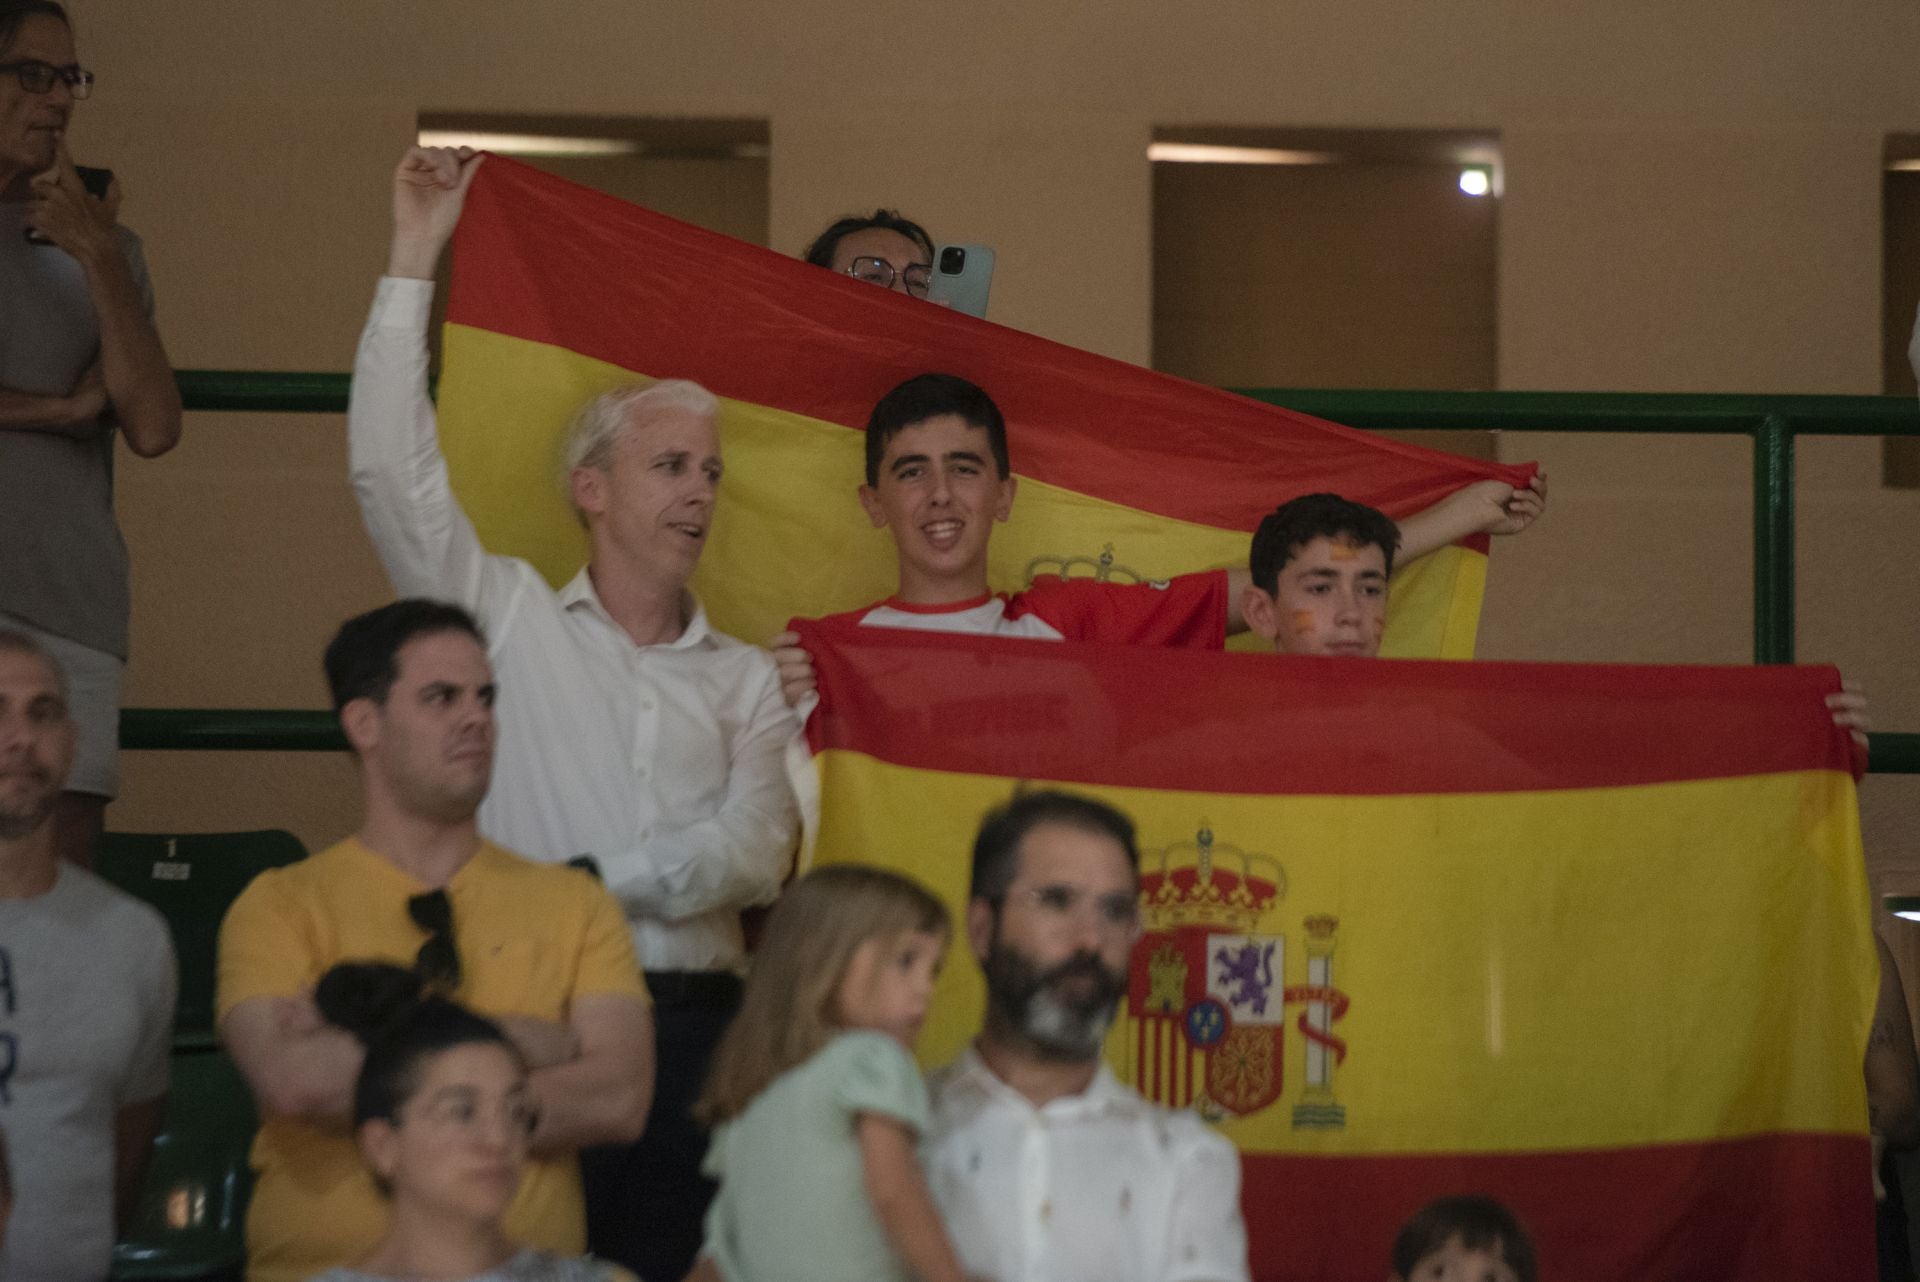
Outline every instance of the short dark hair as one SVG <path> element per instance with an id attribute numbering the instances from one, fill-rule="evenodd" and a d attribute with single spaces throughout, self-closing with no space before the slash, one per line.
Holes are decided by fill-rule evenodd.
<path id="1" fill-rule="evenodd" d="M 999 903 L 1005 896 L 1016 875 L 1019 845 L 1034 828 L 1047 824 L 1057 824 L 1114 840 L 1124 851 L 1130 867 L 1137 873 L 1140 861 L 1133 822 L 1122 811 L 1092 798 L 1051 788 L 1021 792 L 985 816 L 973 845 L 969 898 Z"/>
<path id="2" fill-rule="evenodd" d="M 72 22 L 64 7 L 53 0 L 0 0 L 0 54 L 9 49 L 26 19 L 33 16 L 46 16 L 54 18 L 72 30 Z"/>
<path id="3" fill-rule="evenodd" d="M 1459 1195 L 1440 1198 L 1423 1207 L 1397 1232 L 1391 1254 L 1393 1272 L 1403 1279 L 1411 1279 L 1418 1263 L 1456 1237 L 1467 1249 L 1496 1250 L 1522 1282 L 1536 1282 L 1536 1263 L 1533 1242 L 1512 1212 L 1497 1200 L 1483 1195 Z"/>
<path id="4" fill-rule="evenodd" d="M 1253 535 L 1249 559 L 1253 584 L 1269 594 L 1276 593 L 1278 576 L 1294 553 L 1318 537 L 1347 540 L 1357 547 L 1379 547 L 1384 554 L 1386 572 L 1391 573 L 1401 537 L 1396 523 L 1376 509 L 1331 493 L 1313 493 L 1284 502 L 1262 520 Z"/>
<path id="5" fill-rule="evenodd" d="M 999 476 L 1004 479 L 1010 475 L 1010 459 L 1005 422 L 1000 409 L 984 389 L 964 378 L 946 373 L 923 373 L 894 386 L 874 407 L 866 424 L 865 457 L 867 485 L 876 487 L 888 443 L 903 430 L 931 419 L 951 414 L 961 417 L 968 425 L 985 430 Z"/>
<path id="6" fill-rule="evenodd" d="M 397 655 L 401 648 L 416 637 L 444 632 L 465 633 L 484 648 L 487 641 L 472 614 L 457 605 L 421 598 L 404 598 L 354 617 L 343 623 L 325 650 L 324 667 L 336 716 L 350 701 L 366 697 L 383 704 L 397 676 Z"/>
<path id="7" fill-rule="evenodd" d="M 851 215 L 838 219 L 817 236 L 803 255 L 805 261 L 816 266 L 831 268 L 839 242 L 846 236 L 864 230 L 877 229 L 895 232 L 916 243 L 926 254 L 931 264 L 935 247 L 929 234 L 917 223 L 904 217 L 894 210 L 876 209 L 871 216 Z"/>
<path id="8" fill-rule="evenodd" d="M 314 993 L 315 1004 L 328 1022 L 354 1036 L 365 1048 L 365 1056 L 353 1090 L 353 1122 L 356 1127 L 370 1120 L 395 1121 L 400 1108 L 418 1087 L 419 1067 L 424 1060 L 455 1047 L 472 1044 L 503 1045 L 525 1067 L 523 1058 L 498 1024 L 453 1001 L 428 993 L 417 972 L 390 963 L 338 963 L 321 976 Z"/>

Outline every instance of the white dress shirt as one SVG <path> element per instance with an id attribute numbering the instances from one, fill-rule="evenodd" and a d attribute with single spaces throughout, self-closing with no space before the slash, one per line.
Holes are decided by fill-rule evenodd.
<path id="1" fill-rule="evenodd" d="M 745 959 L 738 910 L 774 899 L 787 869 L 797 827 L 796 805 L 785 775 L 784 749 L 797 730 L 769 654 L 712 630 L 689 594 L 689 623 L 682 635 L 668 644 L 636 646 L 601 605 L 585 568 L 557 594 L 526 561 L 487 554 L 451 490 L 427 388 L 426 330 L 434 285 L 424 280 L 383 278 L 357 352 L 348 418 L 351 477 L 371 539 L 398 593 L 452 600 L 472 610 L 485 630 L 497 682 L 498 749 L 490 792 L 478 814 L 484 835 L 530 858 L 559 862 L 591 854 L 628 916 L 639 961 L 648 970 L 736 969 Z"/>
<path id="2" fill-rule="evenodd" d="M 1001 1081 L 971 1048 L 930 1080 L 934 1119 L 922 1150 L 932 1191 L 966 1271 L 1002 1282 L 1247 1282 L 1247 1242 L 1240 1204 L 1240 1159 L 1232 1145 L 1193 1114 L 1158 1107 L 1118 1081 L 1103 1064 L 1087 1090 L 1037 1107 Z"/>

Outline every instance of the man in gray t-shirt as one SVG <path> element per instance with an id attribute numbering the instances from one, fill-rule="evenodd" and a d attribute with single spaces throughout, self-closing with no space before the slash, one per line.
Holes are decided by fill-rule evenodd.
<path id="1" fill-rule="evenodd" d="M 116 224 L 117 190 L 100 200 L 87 191 L 62 142 L 76 101 L 91 91 L 92 76 L 76 62 L 73 34 L 63 9 L 51 0 L 0 0 L 0 625 L 34 634 L 66 664 L 81 735 L 80 755 L 53 824 L 62 855 L 88 863 L 105 804 L 115 793 L 118 700 L 129 609 L 126 555 L 112 510 L 112 468 L 116 430 L 134 453 L 149 458 L 171 449 L 180 435 L 180 402 L 167 359 L 151 320 L 151 293 L 137 237 Z"/>
<path id="2" fill-rule="evenodd" d="M 0 1255 L 0 1277 L 9 1282 L 96 1282 L 108 1274 L 118 1218 L 131 1208 L 158 1123 L 166 1085 L 176 983 L 175 964 L 167 927 L 156 912 L 57 856 L 50 821 L 73 757 L 75 727 L 66 712 L 63 675 L 43 648 L 22 633 L 0 630 L 0 1128 L 6 1136 L 16 1189 Z"/>

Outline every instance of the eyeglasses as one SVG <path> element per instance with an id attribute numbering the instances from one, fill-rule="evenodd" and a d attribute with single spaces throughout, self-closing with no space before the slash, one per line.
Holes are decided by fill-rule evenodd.
<path id="1" fill-rule="evenodd" d="M 914 264 L 896 272 L 894 265 L 881 257 L 863 256 L 854 258 L 845 273 L 864 282 L 891 289 L 897 279 L 903 280 L 906 292 L 916 298 L 925 299 L 929 293 L 931 268 L 922 264 Z"/>
<path id="2" fill-rule="evenodd" d="M 440 1093 L 424 1102 L 419 1111 L 419 1118 L 434 1127 L 467 1131 L 477 1129 L 488 1115 L 471 1089 L 461 1088 Z M 538 1107 L 531 1099 L 517 1093 L 497 1103 L 491 1113 L 509 1135 L 529 1138 L 537 1129 L 540 1115 Z"/>
<path id="3" fill-rule="evenodd" d="M 0 63 L 0 73 L 13 72 L 24 91 L 34 94 L 45 94 L 51 92 L 57 82 L 65 82 L 75 100 L 89 98 L 96 78 L 93 73 L 76 65 L 58 66 L 38 60 L 29 59 Z"/>
<path id="4" fill-rule="evenodd" d="M 416 925 L 429 932 L 429 938 L 421 945 L 413 967 L 427 987 L 449 992 L 458 988 L 462 977 L 461 965 L 454 939 L 450 901 L 444 888 L 413 895 L 407 902 L 408 915 Z"/>
<path id="5" fill-rule="evenodd" d="M 1061 922 L 1078 920 L 1086 906 L 1094 909 L 1098 923 L 1103 929 L 1114 932 L 1129 931 L 1138 924 L 1140 912 L 1137 894 L 1130 892 L 1098 894 L 1067 884 L 1054 883 L 1023 889 L 1010 895 L 1031 905 L 1041 917 Z"/>

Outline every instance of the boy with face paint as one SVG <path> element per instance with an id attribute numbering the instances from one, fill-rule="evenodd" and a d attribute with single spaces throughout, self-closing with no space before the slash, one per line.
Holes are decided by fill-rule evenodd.
<path id="1" fill-rule="evenodd" d="M 1282 654 L 1377 658 L 1388 609 L 1388 580 L 1402 542 L 1402 529 L 1377 509 L 1328 493 L 1316 493 L 1289 500 L 1262 520 L 1251 542 L 1248 580 L 1239 595 L 1239 610 L 1248 627 Z M 1866 697 L 1852 684 L 1825 699 L 1835 724 L 1848 731 L 1863 752 L 1870 721 Z"/>
<path id="2" fill-rule="evenodd" d="M 1252 538 L 1249 581 L 1241 593 L 1240 610 L 1250 629 L 1270 642 L 1280 653 L 1377 657 L 1386 622 L 1389 578 L 1401 535 L 1393 521 L 1375 509 L 1328 493 L 1316 493 L 1285 502 L 1264 518 Z"/>

